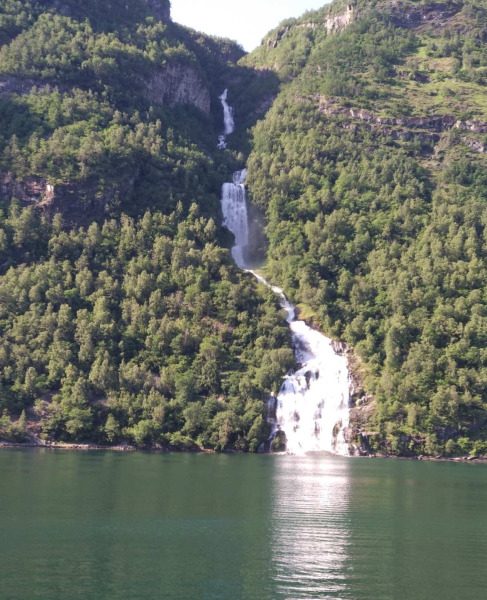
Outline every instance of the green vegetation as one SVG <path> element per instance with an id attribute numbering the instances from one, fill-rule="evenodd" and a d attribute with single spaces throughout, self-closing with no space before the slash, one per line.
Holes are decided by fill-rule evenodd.
<path id="1" fill-rule="evenodd" d="M 327 34 L 323 26 L 312 28 L 304 24 L 321 20 L 327 9 L 293 22 L 277 43 L 266 44 L 244 60 L 249 65 L 278 67 L 284 86 L 272 109 L 254 131 L 253 149 L 249 162 L 249 184 L 254 202 L 266 210 L 269 246 L 266 272 L 330 334 L 351 344 L 359 358 L 365 390 L 376 398 L 361 440 L 373 449 L 395 454 L 485 454 L 487 450 L 487 186 L 485 154 L 472 151 L 466 144 L 472 139 L 483 145 L 484 134 L 425 124 L 415 128 L 400 121 L 378 122 L 378 118 L 449 116 L 459 119 L 486 119 L 484 70 L 487 63 L 484 36 L 487 29 L 487 6 L 481 2 L 464 2 L 450 15 L 451 3 L 439 5 L 404 1 L 398 8 L 386 3 L 355 3 L 355 21 L 342 32 Z M 436 10 L 442 14 L 420 14 L 418 25 L 401 23 L 410 10 Z M 355 119 L 349 109 L 366 109 L 366 115 Z M 331 14 L 339 14 L 339 5 L 332 5 Z M 329 103 L 336 113 L 322 109 Z"/>
<path id="2" fill-rule="evenodd" d="M 217 152 L 216 141 L 223 122 L 218 97 L 229 77 L 238 82 L 243 77 L 256 96 L 266 92 L 269 78 L 252 75 L 253 71 L 234 65 L 244 52 L 232 41 L 213 39 L 168 22 L 166 0 L 26 1 L 0 0 L 0 440 L 21 441 L 34 437 L 65 442 L 128 443 L 149 447 L 254 451 L 270 436 L 265 417 L 266 401 L 293 361 L 289 336 L 274 298 L 233 267 L 227 248 L 231 239 L 218 227 L 220 184 L 235 165 L 234 151 Z"/>
<path id="3" fill-rule="evenodd" d="M 293 91 L 303 94 L 320 94 L 341 99 L 344 104 L 372 110 L 379 114 L 396 115 L 445 114 L 447 105 L 448 113 L 463 118 L 472 117 L 487 118 L 487 109 L 484 90 L 487 62 L 487 51 L 483 42 L 486 31 L 487 7 L 482 0 L 455 2 L 448 0 L 437 4 L 407 0 L 394 4 L 385 0 L 371 1 L 357 0 L 353 2 L 335 2 L 329 7 L 305 14 L 301 19 L 286 22 L 266 37 L 262 46 L 242 60 L 245 64 L 260 68 L 274 68 L 284 82 L 295 79 Z M 324 24 L 326 19 L 346 12 L 347 5 L 353 6 L 354 16 L 351 23 L 342 30 L 328 32 Z M 458 94 L 457 102 L 451 99 Z"/>
<path id="4" fill-rule="evenodd" d="M 2 0 L 0 4 L 0 30 L 5 41 L 0 46 L 0 170 L 18 182 L 34 176 L 57 186 L 68 185 L 80 203 L 106 205 L 99 213 L 117 216 L 121 210 L 139 216 L 148 208 L 158 208 L 166 212 L 174 210 L 178 201 L 182 201 L 187 209 L 193 200 L 206 207 L 208 215 L 216 210 L 220 182 L 228 170 L 226 162 L 230 157 L 219 154 L 220 173 L 215 163 L 217 135 L 221 127 L 221 108 L 217 98 L 230 74 L 245 71 L 234 64 L 244 53 L 235 43 L 198 34 L 156 17 L 168 9 L 166 0 L 145 0 L 77 3 L 69 1 L 57 3 L 36 1 L 19 3 Z M 63 212 L 62 199 L 54 208 Z"/>
<path id="5" fill-rule="evenodd" d="M 44 179 L 53 185 L 74 184 L 80 197 L 86 189 L 94 196 L 110 197 L 109 210 L 115 215 L 121 208 L 127 212 L 139 214 L 149 207 L 158 207 L 167 211 L 174 209 L 179 198 L 187 204 L 192 198 L 204 205 L 204 199 L 211 202 L 211 209 L 216 206 L 219 175 L 214 165 L 214 159 L 205 151 L 200 140 L 211 136 L 213 129 L 206 124 L 190 109 L 176 109 L 146 120 L 137 114 L 122 113 L 92 92 L 78 89 L 63 93 L 49 88 L 44 88 L 25 95 L 16 95 L 0 100 L 0 121 L 2 125 L 0 140 L 4 142 L 4 151 L 0 163 L 3 172 L 13 173 L 16 178 L 22 180 L 33 175 Z M 184 130 L 194 124 L 192 137 Z"/>
<path id="6" fill-rule="evenodd" d="M 294 360 L 276 301 L 233 267 L 225 248 L 231 242 L 219 227 L 219 186 L 249 153 L 249 186 L 254 203 L 266 214 L 268 246 L 267 275 L 286 290 L 305 316 L 355 349 L 358 374 L 374 399 L 360 417 L 354 434 L 369 448 L 395 454 L 485 454 L 487 450 L 487 195 L 486 160 L 487 6 L 484 0 L 438 2 L 342 0 L 283 24 L 249 57 L 234 43 L 205 36 L 170 23 L 164 0 L 0 1 L 0 437 L 18 441 L 39 433 L 47 439 L 109 443 L 128 441 L 143 446 L 255 450 L 268 438 L 264 401 Z M 229 87 L 240 127 L 227 152 L 215 150 L 221 128 L 220 92 Z M 280 86 L 278 98 L 249 138 L 247 129 L 263 116 Z"/>
<path id="7" fill-rule="evenodd" d="M 273 295 L 257 288 L 252 279 L 239 273 L 217 239 L 218 229 L 213 220 L 200 217 L 194 204 L 185 218 L 180 209 L 168 216 L 148 212 L 136 222 L 127 216 L 67 232 L 63 230 L 58 216 L 49 224 L 34 211 L 13 206 L 0 233 L 4 252 L 16 265 L 0 277 L 0 415 L 0 434 L 16 441 L 27 435 L 26 408 L 30 431 L 52 440 L 110 443 L 131 442 L 140 445 L 186 448 L 256 450 L 270 435 L 265 419 L 265 401 L 294 362 L 286 327 Z"/>

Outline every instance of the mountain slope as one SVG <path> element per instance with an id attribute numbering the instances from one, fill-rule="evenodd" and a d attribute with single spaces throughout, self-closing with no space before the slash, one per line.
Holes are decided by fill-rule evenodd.
<path id="1" fill-rule="evenodd" d="M 258 69 L 275 69 L 281 78 L 281 92 L 265 119 L 256 126 L 249 163 L 249 185 L 253 201 L 267 212 L 269 245 L 267 271 L 302 306 L 303 314 L 316 321 L 326 332 L 347 342 L 355 351 L 355 367 L 365 391 L 357 396 L 354 437 L 366 448 L 401 454 L 485 453 L 487 446 L 487 359 L 486 252 L 487 191 L 485 135 L 487 131 L 486 70 L 487 3 L 474 0 L 466 2 L 339 2 L 287 23 L 268 35 L 260 48 L 242 61 Z"/>
<path id="2" fill-rule="evenodd" d="M 97 1 L 0 0 L 0 438 L 134 444 L 166 447 L 256 450 L 269 438 L 265 400 L 294 362 L 289 337 L 274 299 L 236 271 L 225 248 L 230 238 L 219 227 L 219 186 L 249 151 L 249 188 L 254 204 L 266 214 L 268 245 L 266 271 L 299 305 L 303 316 L 348 345 L 356 389 L 351 436 L 362 449 L 397 454 L 487 454 L 486 144 L 487 8 L 485 1 L 342 0 L 282 24 L 248 57 L 232 42 L 211 38 L 172 24 L 166 0 Z M 228 86 L 240 129 L 224 153 L 214 143 L 221 128 L 220 92 Z M 247 129 L 268 111 L 249 137 Z"/>
<path id="3" fill-rule="evenodd" d="M 171 23 L 167 0 L 0 1 L 0 441 L 128 443 L 151 447 L 256 451 L 270 436 L 265 420 L 267 399 L 293 362 L 289 336 L 275 299 L 235 269 L 227 248 L 229 237 L 220 227 L 219 189 L 235 160 L 236 150 L 217 151 L 217 136 L 223 126 L 219 97 L 227 81 L 247 85 L 257 98 L 274 80 L 234 64 L 244 53 L 235 43 L 211 38 Z M 228 141 L 237 150 L 238 139 Z"/>

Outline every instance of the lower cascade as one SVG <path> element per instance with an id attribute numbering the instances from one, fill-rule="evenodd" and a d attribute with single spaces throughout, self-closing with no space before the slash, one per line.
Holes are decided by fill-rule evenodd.
<path id="1" fill-rule="evenodd" d="M 346 357 L 336 353 L 331 340 L 307 325 L 304 321 L 296 319 L 296 309 L 288 300 L 281 289 L 270 284 L 260 275 L 249 268 L 246 257 L 249 241 L 248 217 L 245 187 L 246 169 L 233 174 L 233 182 L 223 184 L 221 203 L 225 227 L 233 233 L 236 241 L 231 253 L 238 267 L 253 274 L 259 281 L 273 290 L 287 314 L 287 321 L 291 329 L 295 356 L 301 368 L 286 377 L 277 396 L 269 399 L 269 421 L 272 426 L 272 437 L 284 434 L 286 441 L 286 451 L 292 454 L 325 451 L 348 456 L 349 450 L 345 436 L 349 423 L 351 384 Z"/>

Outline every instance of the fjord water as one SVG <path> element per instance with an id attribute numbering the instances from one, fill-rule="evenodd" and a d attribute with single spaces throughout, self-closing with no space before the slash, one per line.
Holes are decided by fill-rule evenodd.
<path id="1" fill-rule="evenodd" d="M 487 465 L 359 459 L 326 456 L 250 456 L 226 455 L 81 453 L 40 450 L 5 450 L 0 453 L 0 597 L 4 600 L 176 600 L 197 599 L 220 600 L 256 599 L 429 600 L 478 600 L 485 597 L 487 541 Z"/>

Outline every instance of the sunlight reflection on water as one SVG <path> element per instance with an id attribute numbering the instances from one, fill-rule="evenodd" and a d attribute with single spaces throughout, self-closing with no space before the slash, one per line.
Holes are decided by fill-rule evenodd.
<path id="1" fill-rule="evenodd" d="M 346 564 L 350 522 L 347 516 L 350 497 L 349 463 L 345 460 L 332 458 L 322 454 L 304 457 L 282 457 L 277 461 L 273 481 L 274 488 L 273 531 L 273 565 L 278 592 L 282 598 L 347 598 Z"/>

